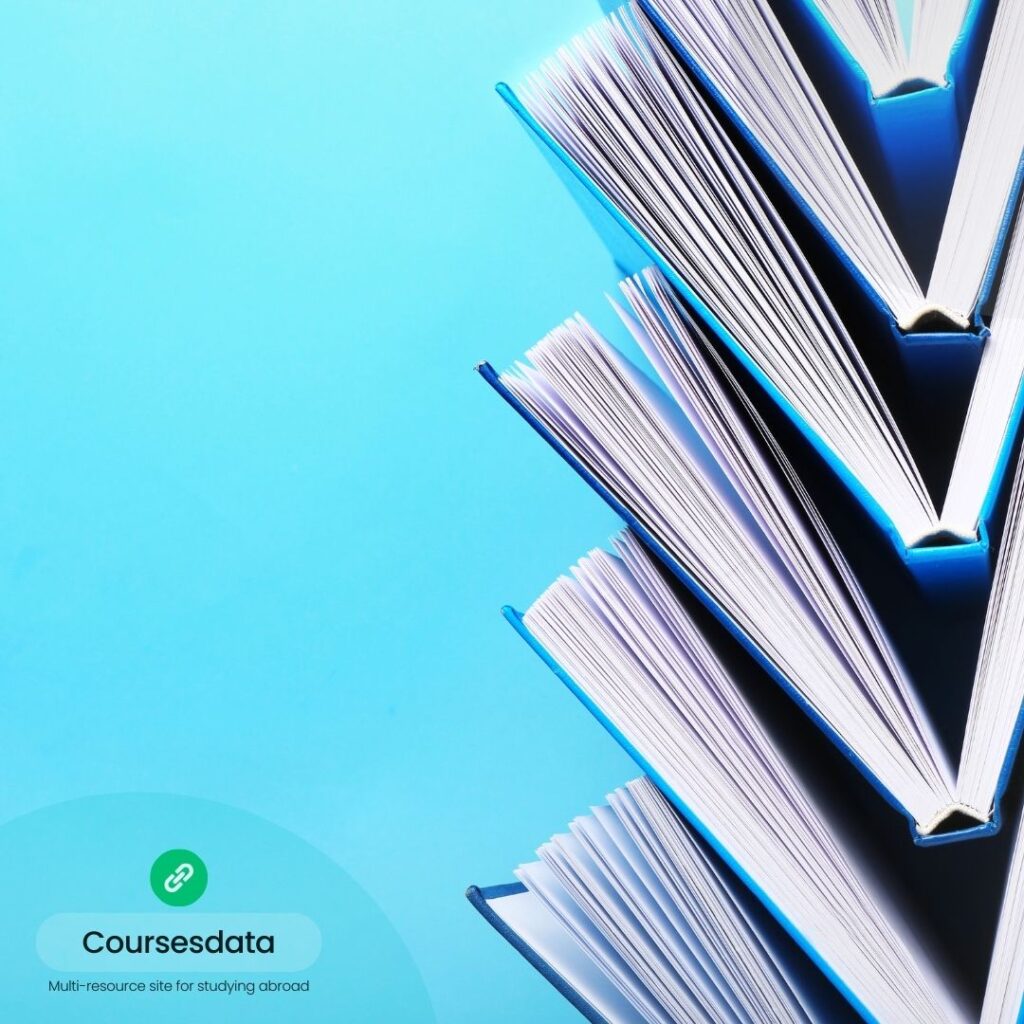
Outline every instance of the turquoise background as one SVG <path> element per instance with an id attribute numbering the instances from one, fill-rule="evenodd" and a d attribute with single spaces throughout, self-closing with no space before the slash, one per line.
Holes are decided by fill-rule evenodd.
<path id="1" fill-rule="evenodd" d="M 617 528 L 612 516 L 471 372 L 482 357 L 504 366 L 576 307 L 608 326 L 602 294 L 617 278 L 596 238 L 491 88 L 500 77 L 514 80 L 600 12 L 593 0 L 422 3 L 44 2 L 0 7 L 0 672 L 1 821 L 70 797 L 133 790 L 205 796 L 259 814 L 322 849 L 377 903 L 407 947 L 440 1022 L 574 1022 L 578 1017 L 478 919 L 461 895 L 467 883 L 502 883 L 538 843 L 636 770 L 499 618 L 501 603 L 527 604 L 566 566 Z"/>
<path id="2" fill-rule="evenodd" d="M 318 846 L 386 912 L 420 970 L 439 1022 L 575 1021 L 575 1014 L 483 924 L 462 897 L 466 884 L 503 882 L 535 846 L 636 770 L 499 618 L 502 602 L 528 603 L 560 571 L 615 529 L 615 521 L 471 371 L 481 357 L 505 365 L 576 307 L 601 315 L 615 272 L 588 226 L 493 91 L 495 80 L 516 77 L 599 13 L 593 0 L 517 4 L 66 2 L 0 7 L 0 642 L 1 819 L 83 794 L 152 790 L 209 797 L 259 814 Z"/>

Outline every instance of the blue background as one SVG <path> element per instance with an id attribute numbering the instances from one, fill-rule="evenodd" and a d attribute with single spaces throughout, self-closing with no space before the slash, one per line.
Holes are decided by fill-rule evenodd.
<path id="1" fill-rule="evenodd" d="M 499 618 L 503 601 L 525 605 L 566 566 L 616 529 L 612 516 L 471 372 L 481 357 L 503 366 L 577 306 L 606 323 L 602 292 L 616 283 L 612 266 L 581 216 L 491 88 L 500 77 L 516 78 L 600 12 L 593 1 L 493 3 L 90 3 L 5 4 L 0 12 L 0 486 L 0 747 L 4 754 L 0 820 L 76 795 L 132 790 L 202 795 L 257 813 L 309 840 L 339 863 L 385 910 L 420 968 L 439 1022 L 571 1021 L 578 1018 L 478 918 L 462 897 L 466 884 L 504 882 L 535 845 L 637 771 Z"/>
<path id="2" fill-rule="evenodd" d="M 610 514 L 471 372 L 482 357 L 504 366 L 576 307 L 608 327 L 602 294 L 617 278 L 597 239 L 491 88 L 498 78 L 515 79 L 600 13 L 594 0 L 420 3 L 37 2 L 0 9 L 0 660 L 0 748 L 5 753 L 0 821 L 69 797 L 132 790 L 206 796 L 259 814 L 308 840 L 335 860 L 382 908 L 414 957 L 440 1022 L 572 1022 L 579 1018 L 479 920 L 461 895 L 467 884 L 504 882 L 535 845 L 637 771 L 499 618 L 501 603 L 527 604 L 566 566 L 617 528 Z"/>

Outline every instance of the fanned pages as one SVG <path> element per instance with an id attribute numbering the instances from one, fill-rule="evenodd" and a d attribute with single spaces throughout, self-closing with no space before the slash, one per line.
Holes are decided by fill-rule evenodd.
<path id="1" fill-rule="evenodd" d="M 1000 286 L 993 311 L 990 333 L 984 347 L 942 512 L 942 522 L 951 533 L 962 536 L 974 530 L 986 512 L 986 504 L 992 500 L 999 476 L 998 465 L 1007 456 L 1020 415 L 1021 382 L 1024 377 L 1024 222 L 1019 221 L 1012 235 Z"/>
<path id="2" fill-rule="evenodd" d="M 652 6 L 679 44 L 693 58 L 808 205 L 814 214 L 903 326 L 908 326 L 921 314 L 926 298 L 865 180 L 767 0 L 654 0 Z M 959 326 L 967 326 L 967 317 L 959 317 Z"/>
<path id="3" fill-rule="evenodd" d="M 893 417 L 838 316 L 788 232 L 668 48 L 641 10 L 613 15 L 572 42 L 530 78 L 521 95 L 526 109 L 597 187 L 648 240 L 673 275 L 711 315 L 713 325 L 837 469 L 865 505 L 909 549 L 949 535 L 964 542 L 978 539 L 1014 425 L 1022 371 L 1016 312 L 1022 306 L 1024 246 L 1012 245 L 978 379 L 979 399 L 971 403 L 950 482 L 948 507 L 939 516 Z M 834 211 L 838 228 L 859 222 L 855 212 L 871 199 L 862 183 L 851 192 L 830 190 L 831 177 L 846 180 L 838 168 L 854 166 L 838 139 L 819 146 L 804 122 L 817 123 L 814 111 L 807 108 L 792 127 L 796 136 L 808 138 L 790 172 L 806 174 L 806 191 L 818 197 L 824 211 Z M 746 80 L 736 69 L 760 67 L 763 45 L 721 52 L 722 73 Z M 684 12 L 678 17 L 709 48 L 719 16 Z M 762 0 L 735 13 L 734 31 L 771 15 Z M 786 125 L 781 113 L 766 116 L 756 127 L 769 136 Z M 1024 12 L 1024 5 L 1003 5 L 1004 41 L 1017 26 L 1007 9 Z M 878 231 L 865 250 L 877 253 L 890 248 Z M 790 84 L 794 105 L 811 88 L 794 79 Z M 763 80 L 749 101 L 766 100 L 773 88 Z M 781 51 L 787 44 L 776 26 L 772 33 Z M 993 194 L 1000 186 L 993 180 L 978 193 Z M 666 7 L 685 8 L 684 0 L 666 0 Z M 829 182 L 814 178 L 829 166 Z M 867 219 L 877 226 L 885 223 L 873 214 Z M 713 59 L 701 49 L 700 60 Z"/>
<path id="4" fill-rule="evenodd" d="M 767 0 L 650 0 L 682 49 L 691 54 L 739 119 L 747 126 L 833 239 L 840 245 L 904 331 L 938 313 L 962 328 L 973 320 L 1002 228 L 1024 144 L 1024 120 L 1018 116 L 1018 99 L 1024 86 L 1024 67 L 1016 57 L 1024 40 L 1024 7 L 1017 3 L 999 4 L 927 290 L 921 288 L 845 147 L 827 109 L 783 31 Z M 919 4 L 915 42 L 919 56 L 932 62 L 939 39 L 963 22 L 963 0 Z M 837 19 L 841 8 L 848 38 L 861 20 L 846 3 L 828 5 Z M 857 39 L 873 38 L 876 26 L 856 31 Z"/>
<path id="5" fill-rule="evenodd" d="M 555 330 L 527 354 L 531 363 L 501 377 L 510 392 L 615 496 L 726 613 L 837 736 L 850 746 L 878 782 L 927 834 L 950 813 L 953 779 L 917 699 L 857 584 L 817 517 L 800 515 L 798 498 L 785 486 L 779 467 L 764 453 L 736 407 L 716 381 L 695 330 L 655 271 L 625 286 L 635 316 L 634 331 L 689 420 L 679 416 L 583 319 L 576 319 Z M 823 549 L 814 538 L 827 538 Z"/>
<path id="6" fill-rule="evenodd" d="M 799 480 L 727 369 L 658 272 L 650 270 L 622 283 L 629 310 L 618 310 L 669 394 L 663 393 L 578 316 L 551 333 L 528 353 L 529 361 L 500 376 L 499 384 L 652 540 L 688 584 L 735 629 L 841 745 L 851 750 L 868 774 L 915 823 L 920 836 L 933 834 L 957 812 L 980 823 L 992 820 L 1014 750 L 1023 693 L 1024 600 L 1018 578 L 1024 554 L 1024 482 L 1019 468 L 988 613 L 958 777 L 955 782 L 915 689 L 864 594 Z"/>
<path id="7" fill-rule="evenodd" d="M 1006 752 L 1013 750 L 1019 740 L 1021 706 L 1024 699 L 1024 454 L 1022 450 L 1011 495 L 1007 521 L 990 597 L 964 740 L 958 788 L 965 800 L 991 800 L 1012 765 Z"/>
<path id="8" fill-rule="evenodd" d="M 760 690 L 761 671 L 730 649 L 735 640 L 907 821 L 919 846 L 993 834 L 1024 725 L 1024 447 L 1019 452 L 993 575 L 958 765 L 954 768 L 895 644 L 802 481 L 746 388 L 761 387 L 888 535 L 919 582 L 988 570 L 990 524 L 1024 412 L 1024 221 L 1018 211 L 1024 154 L 1024 0 L 914 0 L 909 40 L 901 27 L 899 0 L 633 0 L 561 49 L 515 93 L 498 87 L 560 169 L 582 186 L 586 213 L 610 216 L 619 265 L 633 267 L 641 250 L 657 265 L 624 281 L 610 302 L 643 355 L 643 370 L 613 347 L 578 313 L 533 346 L 510 371 L 481 375 L 621 515 L 628 527 L 605 549 L 593 549 L 521 614 L 507 607 L 504 616 L 646 773 L 537 848 L 537 857 L 516 870 L 517 882 L 466 895 L 503 936 L 594 1024 L 972 1024 L 977 1013 L 959 989 L 984 967 L 974 955 L 943 962 L 928 938 L 928 926 L 953 927 L 959 936 L 981 920 L 991 887 L 972 896 L 971 907 L 913 905 L 926 888 L 945 893 L 961 864 L 939 866 L 946 885 L 928 886 L 916 857 L 882 866 L 873 839 L 852 824 L 860 794 L 825 800 L 826 780 L 793 771 L 786 700 Z M 932 380 L 978 362 L 946 493 L 940 506 L 928 489 L 894 415 L 832 300 L 842 309 L 867 309 L 866 323 L 890 333 L 898 356 Z M 1024 1023 L 1024 812 L 1017 826 L 978 1024 Z M 732 635 L 703 631 L 706 608 Z M 923 663 L 944 653 L 908 647 Z M 975 628 L 974 609 L 951 633 Z M 758 715 L 781 713 L 770 734 Z M 871 301 L 851 293 L 847 271 Z"/>
<path id="9" fill-rule="evenodd" d="M 915 0 L 914 6 L 909 58 L 904 74 L 904 82 L 922 81 L 942 86 L 948 79 L 948 62 L 952 48 L 963 27 L 965 16 L 971 3 L 980 0 Z M 859 7 L 873 7 L 871 0 L 864 3 L 858 2 Z M 881 95 L 884 90 L 875 87 L 875 95 Z M 863 65 L 873 83 L 873 73 Z"/>
<path id="10" fill-rule="evenodd" d="M 1024 137 L 1024 119 L 1020 115 L 1020 98 L 1024 91 L 1024 62 L 1019 58 L 1024 48 L 1024 6 L 1018 2 L 999 3 L 968 126 L 927 292 L 928 302 L 953 310 L 969 311 L 981 298 L 986 272 L 1001 231 L 1020 168 Z"/>
<path id="11" fill-rule="evenodd" d="M 908 544 L 919 542 L 933 531 L 937 515 L 906 445 L 846 331 L 768 201 L 748 175 L 735 149 L 641 12 L 636 19 L 614 16 L 577 39 L 531 78 L 523 97 L 527 105 L 608 196 L 629 214 L 709 307 L 732 337 L 799 416 L 879 504 Z"/>
<path id="12" fill-rule="evenodd" d="M 814 1013 L 811 1000 L 801 994 L 801 982 L 787 967 L 785 955 L 746 910 L 737 879 L 721 867 L 649 779 L 639 779 L 609 795 L 607 804 L 572 822 L 568 834 L 555 836 L 538 850 L 539 861 L 522 865 L 515 873 L 529 894 L 628 1000 L 631 1012 L 649 1024 L 684 1024 L 691 1021 L 749 1024 L 832 1024 Z"/>
<path id="13" fill-rule="evenodd" d="M 638 543 L 627 533 L 615 545 L 617 556 L 596 550 L 547 590 L 524 615 L 523 622 L 536 641 L 610 721 L 681 804 L 700 823 L 805 947 L 813 949 L 843 988 L 877 1021 L 963 1022 L 963 1011 L 890 899 L 853 855 L 837 841 L 830 823 L 783 760 L 710 647 Z"/>
<path id="14" fill-rule="evenodd" d="M 649 778 L 636 779 L 538 850 L 539 860 L 521 866 L 516 873 L 523 885 L 470 891 L 470 899 L 589 1016 L 592 1010 L 603 1024 L 783 1024 L 836 1024 L 847 1019 L 840 1006 L 822 1001 L 807 963 L 794 960 L 778 936 L 757 917 L 739 879 L 756 892 L 816 959 L 861 1017 L 872 1022 L 940 1020 L 967 1022 L 951 991 L 932 990 L 933 1002 L 921 1009 L 882 986 L 880 999 L 849 983 L 850 963 L 834 959 L 849 945 L 869 960 L 864 976 L 873 985 L 891 968 L 896 985 L 907 976 L 932 986 L 937 973 L 912 937 L 908 916 L 898 912 L 899 899 L 833 839 L 832 826 L 774 750 L 697 631 L 671 633 L 678 670 L 666 672 L 659 657 L 642 658 L 651 640 L 634 632 L 640 614 L 662 621 L 669 605 L 637 603 L 639 615 L 624 616 L 592 596 L 593 582 L 577 582 L 581 604 L 567 615 L 556 602 L 549 612 L 572 636 L 551 636 L 552 649 L 595 687 L 621 687 L 633 674 L 644 680 L 640 705 L 621 700 L 623 726 L 645 736 L 660 707 L 669 707 L 668 726 L 689 719 L 691 733 L 682 756 L 659 742 L 659 765 L 682 766 L 683 791 L 673 793 L 693 821 L 687 821 Z M 1011 851 L 979 1024 L 1019 1024 L 1024 1008 L 1024 816 Z M 773 782 L 754 786 L 727 837 L 713 832 L 723 815 L 707 821 L 700 817 L 721 793 L 702 789 L 729 771 L 764 773 Z M 824 928 L 832 945 L 816 949 L 791 891 L 811 900 L 827 898 L 830 912 L 851 886 L 857 890 L 855 915 L 842 914 Z M 720 754 L 705 737 L 700 694 L 707 690 L 732 715 Z M 812 839 L 806 849 L 777 856 L 780 835 L 802 841 L 807 825 Z M 594 656 L 586 664 L 573 654 L 577 643 L 595 640 Z M 749 844 L 761 874 L 747 875 L 743 853 Z M 767 794 L 769 802 L 785 796 L 786 804 L 753 805 Z M 824 854 L 828 874 L 813 873 Z M 883 999 L 894 1016 L 880 1016 Z M 797 811 L 797 828 L 784 814 Z"/>
<path id="15" fill-rule="evenodd" d="M 1017 832 L 1002 901 L 998 927 L 991 960 L 980 1024 L 1018 1024 L 1024 1015 L 1024 944 L 1020 941 L 1024 930 L 1024 816 L 1022 816 Z"/>
<path id="16" fill-rule="evenodd" d="M 910 73 L 910 63 L 901 28 L 899 11 L 894 0 L 805 0 L 809 5 L 815 3 L 851 56 L 863 70 L 875 96 L 883 96 L 897 90 L 915 79 L 930 79 L 937 84 L 945 78 L 945 59 L 937 79 L 927 73 Z M 918 0 L 918 11 L 914 21 L 915 33 L 919 34 L 918 53 L 941 45 L 941 41 L 932 38 L 929 29 L 932 19 L 922 22 L 921 9 L 929 6 L 960 7 L 960 22 L 965 2 L 941 2 L 937 5 Z"/>
<path id="17" fill-rule="evenodd" d="M 900 12 L 896 0 L 805 0 L 809 4 L 816 4 L 852 57 L 865 73 L 874 96 L 881 97 L 923 83 L 936 86 L 945 84 L 950 53 L 963 25 L 970 0 L 915 0 L 909 54 L 901 28 Z"/>

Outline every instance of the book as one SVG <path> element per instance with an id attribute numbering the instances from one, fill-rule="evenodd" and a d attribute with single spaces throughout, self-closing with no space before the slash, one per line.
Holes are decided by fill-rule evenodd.
<path id="1" fill-rule="evenodd" d="M 834 993 L 824 987 L 828 965 L 793 948 L 729 863 L 648 779 L 640 778 L 609 795 L 606 804 L 572 821 L 568 835 L 555 836 L 538 850 L 538 860 L 519 866 L 516 882 L 467 890 L 467 899 L 493 928 L 592 1023 L 597 1024 L 689 1024 L 693 1020 L 807 1024 L 843 1024 L 855 1020 L 881 1021 L 833 974 Z M 1016 1024 L 1023 996 L 1015 938 L 1024 922 L 1013 901 L 1020 895 L 1024 842 L 1019 828 L 1005 880 L 994 945 L 979 1011 L 956 1000 L 951 1021 Z M 922 931 L 928 927 L 911 902 L 895 919 L 889 910 L 884 919 L 890 929 Z M 899 882 L 873 874 L 867 861 L 869 885 L 890 907 Z M 880 945 L 869 922 L 855 941 Z M 947 988 L 962 992 L 965 986 L 942 974 Z"/>
<path id="2" fill-rule="evenodd" d="M 1021 414 L 1021 366 L 1007 367 L 1023 296 L 1016 290 L 1024 242 L 1010 242 L 990 328 L 983 339 L 978 376 L 989 400 L 970 403 L 954 468 L 940 514 L 883 396 L 820 281 L 711 110 L 645 13 L 634 6 L 587 30 L 530 77 L 519 98 L 506 89 L 506 97 L 548 149 L 590 188 L 589 204 L 615 216 L 622 232 L 657 264 L 693 310 L 737 356 L 902 548 L 934 549 L 952 539 L 985 552 L 985 519 L 999 485 Z"/>
<path id="3" fill-rule="evenodd" d="M 907 111 L 883 105 L 872 118 L 880 149 L 940 165 L 938 189 L 916 163 L 896 186 L 902 202 L 916 198 L 904 242 L 926 236 L 913 262 L 901 246 L 774 10 L 766 0 L 748 4 L 733 0 L 644 0 L 646 10 L 759 153 L 852 266 L 904 333 L 920 327 L 965 329 L 980 322 L 980 307 L 988 292 L 1018 181 L 1024 134 L 1013 98 L 1024 81 L 1024 73 L 1010 55 L 1024 33 L 1020 5 L 1004 4 L 997 10 L 974 102 L 961 148 L 953 99 L 920 97 Z M 877 17 L 888 5 L 874 5 L 875 17 L 866 20 L 860 4 L 832 3 L 821 9 L 826 21 L 845 25 L 845 35 L 876 42 L 875 67 L 889 32 L 873 35 L 890 19 Z M 939 37 L 946 41 L 963 14 L 963 3 L 925 4 L 916 20 L 919 57 Z M 934 54 L 930 74 L 937 77 Z"/>
<path id="4" fill-rule="evenodd" d="M 572 821 L 567 834 L 557 835 L 538 849 L 538 861 L 521 865 L 515 873 L 519 882 L 483 889 L 471 887 L 466 895 L 481 914 L 590 1020 L 610 1024 L 686 1021 L 763 1022 L 767 1024 L 833 1024 L 857 1019 L 846 1004 L 825 994 L 811 962 L 787 938 L 713 850 L 646 778 L 640 778 L 608 795 L 607 803 Z"/>
<path id="5" fill-rule="evenodd" d="M 1010 497 L 1007 524 L 991 590 L 958 777 L 954 774 L 899 654 L 804 485 L 727 367 L 658 272 L 651 270 L 622 284 L 627 308 L 619 310 L 664 386 L 664 392 L 623 357 L 580 316 L 555 329 L 528 353 L 528 361 L 501 375 L 484 366 L 488 380 L 610 504 L 687 587 L 727 626 L 894 806 L 908 817 L 919 842 L 983 834 L 999 826 L 998 804 L 1019 741 L 1024 682 L 1017 671 L 1016 637 L 1024 628 L 1024 602 L 1014 581 L 1024 553 L 1024 476 L 1019 469 Z"/>
<path id="6" fill-rule="evenodd" d="M 782 755 L 718 655 L 637 540 L 626 533 L 615 542 L 615 555 L 597 549 L 550 587 L 515 623 L 533 647 L 631 753 L 667 799 L 708 843 L 867 1022 L 964 1022 L 972 1018 L 963 992 L 948 979 L 942 960 L 881 868 L 867 860 Z M 1020 829 L 1013 845 L 980 1019 L 983 1024 L 1011 1024 L 1019 1019 L 1024 991 L 1024 949 L 1017 940 L 1024 923 L 1024 843 Z M 658 847 L 669 846 L 674 829 L 659 833 Z"/>

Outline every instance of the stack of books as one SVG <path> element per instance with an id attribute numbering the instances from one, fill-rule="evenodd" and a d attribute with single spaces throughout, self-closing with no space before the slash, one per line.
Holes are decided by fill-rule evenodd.
<path id="1" fill-rule="evenodd" d="M 1019 218 L 1024 141 L 1024 2 L 1003 0 L 917 0 L 905 25 L 896 0 L 634 0 L 569 42 L 517 88 L 497 87 L 604 237 L 625 279 L 613 301 L 632 359 L 578 314 L 553 330 L 505 373 L 481 363 L 480 375 L 619 514 L 626 528 L 606 549 L 593 550 L 508 622 L 634 759 L 644 772 L 543 845 L 510 883 L 467 892 L 480 913 L 589 1020 L 609 1024 L 869 1021 L 878 1024 L 1014 1024 L 1024 1018 L 1024 826 L 1000 831 L 1003 811 L 1016 818 L 1021 786 L 1013 765 L 1024 722 L 1024 387 L 1024 221 Z"/>

